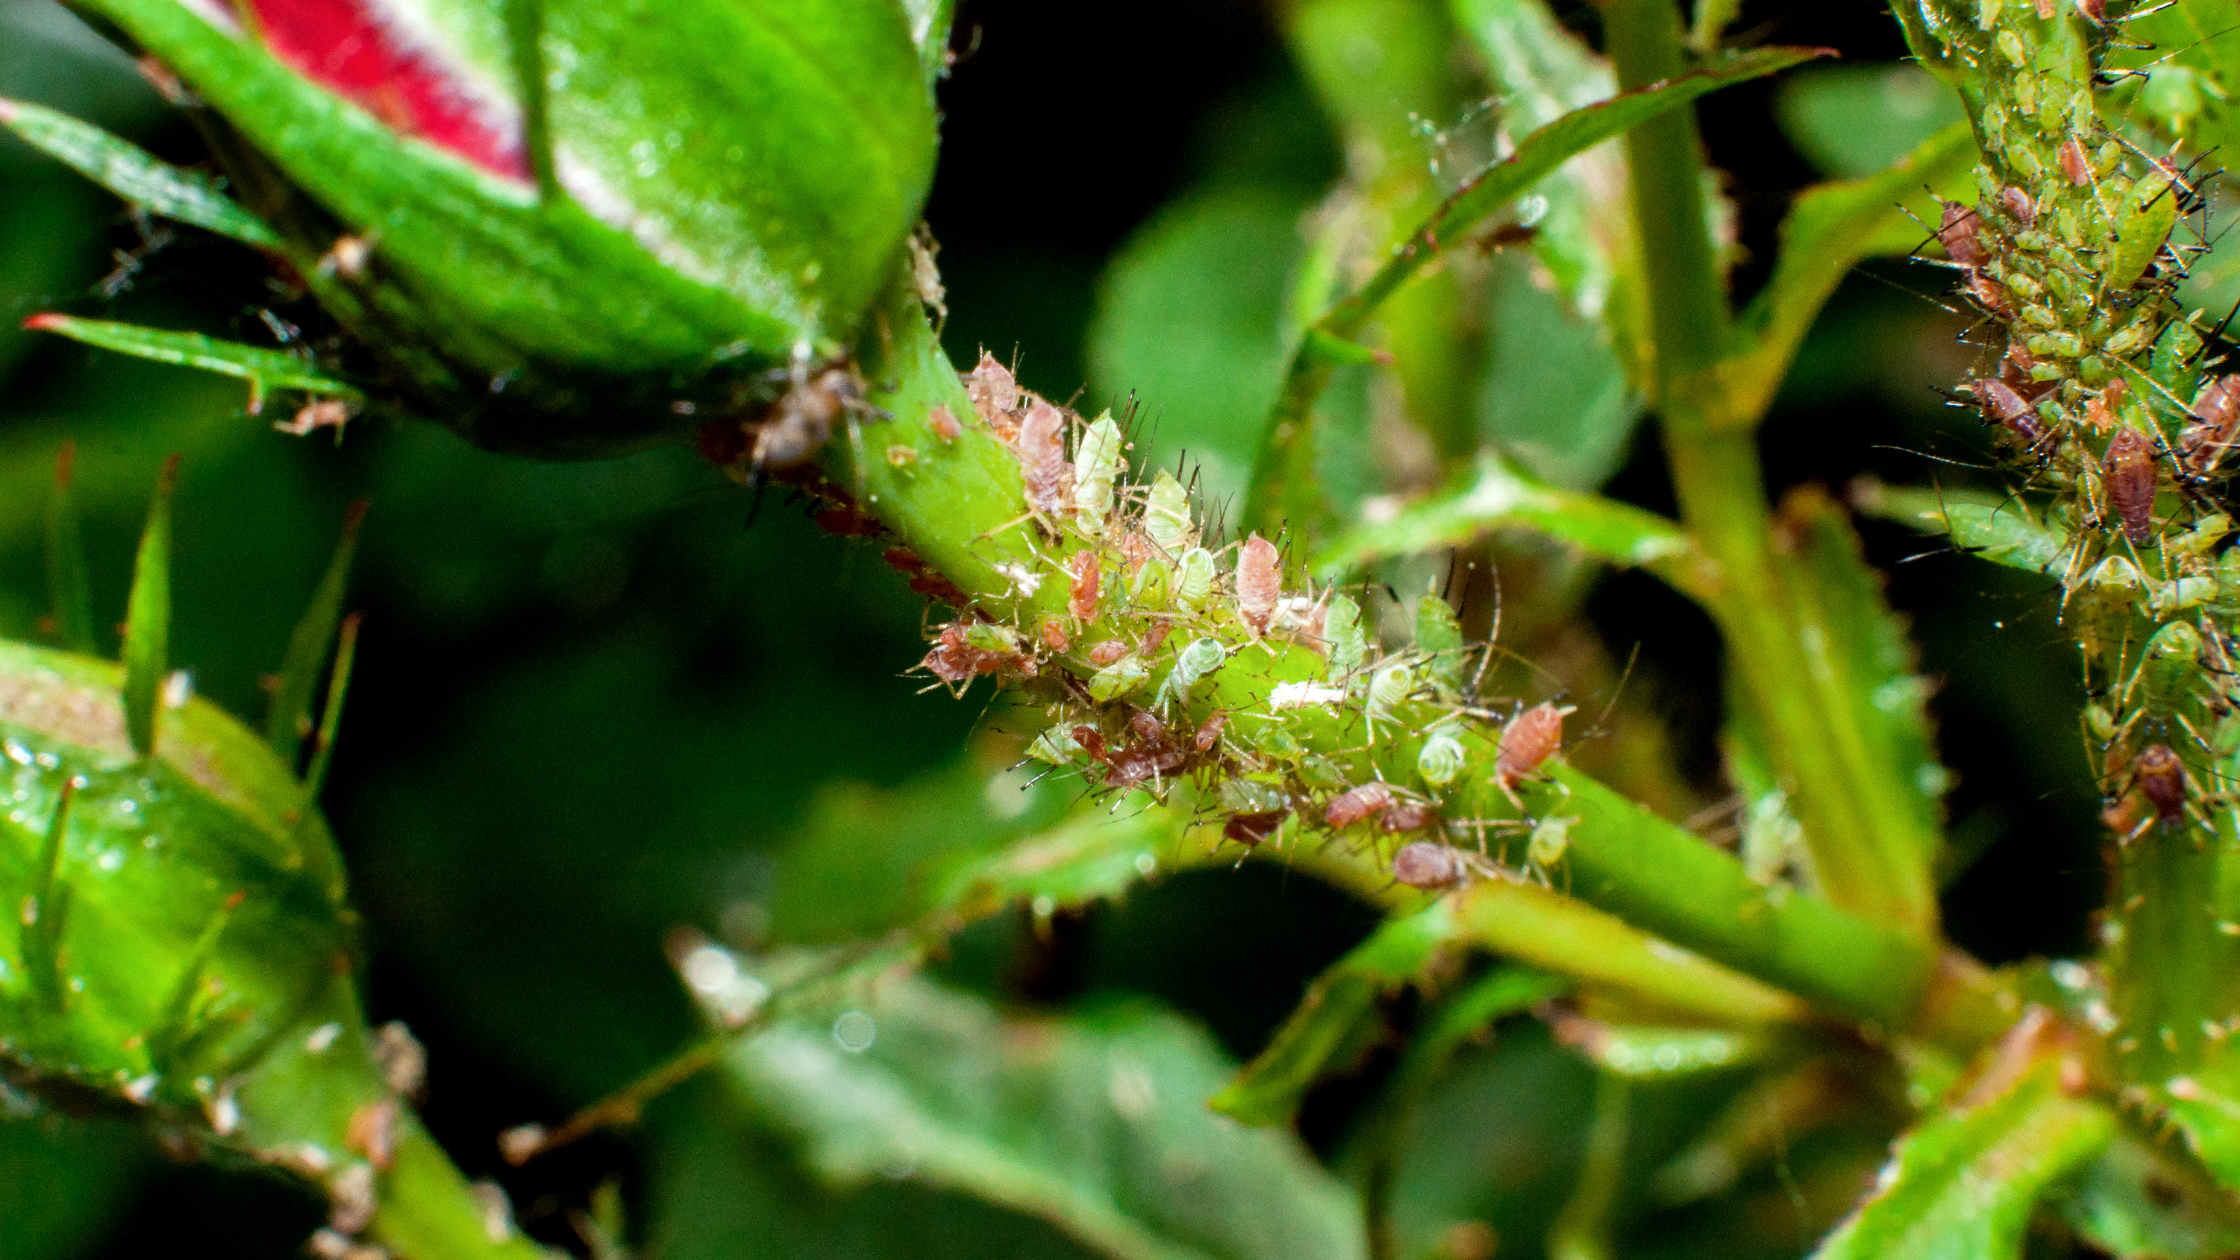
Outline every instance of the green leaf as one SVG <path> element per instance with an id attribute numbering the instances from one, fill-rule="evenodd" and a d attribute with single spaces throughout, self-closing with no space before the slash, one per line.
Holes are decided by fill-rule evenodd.
<path id="1" fill-rule="evenodd" d="M 1645 567 L 1691 594 L 1703 590 L 1702 562 L 1690 537 L 1681 527 L 1653 513 L 1587 493 L 1545 485 L 1502 456 L 1483 453 L 1470 475 L 1380 523 L 1361 526 L 1334 542 L 1315 558 L 1315 566 L 1324 573 L 1348 571 L 1382 558 L 1465 545 L 1502 527 L 1524 527 L 1571 544 L 1599 560 L 1627 567 Z"/>
<path id="2" fill-rule="evenodd" d="M 1242 1129 L 1207 1112 L 1203 1103 L 1230 1070 L 1202 1033 L 1167 1014 L 1139 1007 L 1110 1008 L 1069 1018 L 1005 1018 L 984 1002 L 912 977 L 892 977 L 790 1013 L 769 1030 L 743 1040 L 726 1060 L 726 1078 L 755 1111 L 798 1142 L 809 1165 L 830 1182 L 853 1185 L 891 1177 L 972 1195 L 1045 1220 L 1106 1255 L 1133 1260 L 1338 1260 L 1363 1254 L 1358 1207 L 1288 1132 Z"/>
<path id="3" fill-rule="evenodd" d="M 1457 241 L 1578 153 L 1726 85 L 1769 74 L 1824 54 L 1824 50 L 1767 48 L 1722 59 L 1704 68 L 1568 113 L 1524 138 L 1509 156 L 1471 176 L 1401 245 L 1368 281 L 1316 322 L 1315 328 L 1341 340 L 1352 340 L 1385 301 L 1439 254 L 1442 242 Z M 1273 523 L 1292 447 L 1304 441 L 1304 416 L 1328 379 L 1333 365 L 1312 361 L 1303 352 L 1293 359 L 1279 403 L 1263 428 L 1243 520 L 1256 527 Z"/>
<path id="4" fill-rule="evenodd" d="M 1957 93 L 1918 66 L 1902 63 L 1814 66 L 1784 78 L 1775 89 L 1775 110 L 1786 136 L 1825 177 L 1856 180 L 1886 171 L 1939 132 L 1967 120 Z"/>
<path id="5" fill-rule="evenodd" d="M 211 178 L 161 162 L 143 150 L 96 127 L 34 104 L 0 98 L 0 122 L 29 143 L 147 213 L 200 227 L 251 246 L 279 250 L 283 240 L 255 216 L 238 206 Z"/>
<path id="6" fill-rule="evenodd" d="M 1414 980 L 1452 938 L 1452 917 L 1438 907 L 1382 923 L 1375 933 L 1319 976 L 1267 1046 L 1207 1105 L 1244 1123 L 1258 1125 L 1288 1124 L 1307 1091 L 1341 1053 L 1361 1044 L 1363 1031 L 1376 1025 L 1376 999 Z"/>
<path id="7" fill-rule="evenodd" d="M 153 492 L 136 559 L 127 612 L 123 649 L 125 672 L 122 691 L 127 730 L 133 747 L 143 758 L 154 755 L 158 712 L 166 679 L 171 615 L 171 510 L 180 457 L 174 454 L 167 459 Z"/>
<path id="8" fill-rule="evenodd" d="M 2047 1187 L 2094 1158 L 2115 1137 L 2116 1117 L 2101 1106 L 2067 1097 L 2060 1091 L 2056 1064 L 2034 1067 L 2013 1088 L 1985 1102 L 1934 1114 L 1901 1139 L 1893 1166 L 1885 1172 L 1879 1189 L 1814 1252 L 1815 1260 L 1994 1260 L 2020 1256 L 2031 1210 Z"/>
<path id="9" fill-rule="evenodd" d="M 1909 525 L 1924 532 L 1949 536 L 1956 548 L 1992 562 L 2036 575 L 2062 578 L 2074 554 L 2069 539 L 2035 520 L 2028 504 L 2015 496 L 1999 496 L 1976 491 L 1887 487 L 1877 482 L 1858 482 L 1853 487 L 1852 504 L 1865 514 Z"/>
<path id="10" fill-rule="evenodd" d="M 1644 409 L 1605 328 L 1541 285 L 1524 259 L 1505 258 L 1496 265 L 1491 286 L 1488 342 L 1475 398 L 1479 435 L 1539 479 L 1564 488 L 1584 491 L 1604 483 L 1624 459 Z"/>
<path id="11" fill-rule="evenodd" d="M 1811 685 L 1820 693 L 1820 710 L 1837 718 L 1828 722 L 1820 748 L 1854 800 L 1856 813 L 1838 815 L 1820 794 L 1800 793 L 1795 805 L 1812 853 L 1815 873 L 1830 888 L 1857 886 L 1856 867 L 1872 866 L 1908 897 L 1934 898 L 1933 869 L 1941 843 L 1943 796 L 1950 778 L 1935 756 L 1926 705 L 1929 683 L 1914 672 L 1914 654 L 1904 627 L 1883 598 L 1881 576 L 1868 565 L 1843 509 L 1817 490 L 1794 491 L 1778 514 L 1773 562 L 1810 660 Z M 1798 750 L 1771 745 L 1786 773 L 1802 779 L 1788 762 Z"/>
<path id="12" fill-rule="evenodd" d="M 321 372 L 316 365 L 287 353 L 218 340 L 202 334 L 166 331 L 113 322 L 42 313 L 24 322 L 25 326 L 131 356 L 244 379 L 250 383 L 250 412 L 260 412 L 264 395 L 271 390 L 295 390 L 347 399 L 363 397 L 356 386 Z"/>
<path id="13" fill-rule="evenodd" d="M 2167 1144 L 2126 1130 L 2051 1199 L 2061 1216 L 2090 1243 L 2119 1257 L 2153 1257 L 2157 1260 L 2214 1260 L 2240 1253 L 2240 1206 L 2188 1159 Z"/>
<path id="14" fill-rule="evenodd" d="M 1974 138 L 1966 122 L 1957 122 L 1934 134 L 1889 168 L 1864 178 L 1814 187 L 1799 195 L 1782 227 L 1782 242 L 1772 276 L 1737 319 L 1738 346 L 1718 369 L 1725 392 L 1724 424 L 1752 425 L 1765 413 L 1802 340 L 1828 299 L 1859 261 L 1872 255 L 1908 253 L 1932 237 L 1941 211 L 1929 189 L 1956 192 L 1977 159 Z"/>
<path id="15" fill-rule="evenodd" d="M 302 742 L 313 730 L 313 701 L 320 669 L 335 638 L 347 590 L 357 537 L 366 506 L 362 499 L 347 510 L 338 547 L 303 616 L 292 633 L 268 714 L 266 740 L 283 762 L 292 766 L 298 764 Z"/>
<path id="16" fill-rule="evenodd" d="M 75 456 L 75 443 L 66 442 L 57 454 L 45 525 L 46 566 L 55 636 L 64 647 L 86 655 L 94 652 L 94 629 L 86 558 L 76 498 L 72 490 L 72 473 Z"/>
<path id="17" fill-rule="evenodd" d="M 346 700 L 353 665 L 361 614 L 354 613 L 343 619 L 336 641 L 335 655 L 320 721 L 314 742 L 312 760 L 304 775 L 303 809 L 307 814 L 313 809 L 329 765 Z"/>

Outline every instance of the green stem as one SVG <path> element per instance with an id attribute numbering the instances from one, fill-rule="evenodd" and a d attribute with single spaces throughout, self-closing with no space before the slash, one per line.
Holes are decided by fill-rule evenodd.
<path id="1" fill-rule="evenodd" d="M 1727 638 L 1729 662 L 1764 721 L 1785 775 L 1793 783 L 1817 879 L 1837 906 L 1931 937 L 1937 918 L 1931 863 L 1937 839 L 1919 834 L 1892 770 L 1869 753 L 1852 708 L 1836 694 L 1830 670 L 1815 663 L 1812 644 L 1826 641 L 1776 562 L 1772 519 L 1750 429 L 1759 417 L 1732 413 L 1717 370 L 1730 339 L 1730 318 L 1704 210 L 1704 167 L 1692 118 L 1676 110 L 1635 127 L 1627 136 L 1633 200 L 1651 312 L 1656 397 L 1681 515 L 1720 574 L 1713 610 Z M 1605 30 L 1622 88 L 1666 79 L 1684 67 L 1681 24 L 1672 0 L 1614 0 L 1604 8 Z"/>

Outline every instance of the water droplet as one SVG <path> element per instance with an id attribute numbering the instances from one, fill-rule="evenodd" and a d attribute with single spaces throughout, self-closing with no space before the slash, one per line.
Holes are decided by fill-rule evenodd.
<path id="1" fill-rule="evenodd" d="M 1148 877 L 1154 873 L 1157 865 L 1155 857 L 1147 852 L 1138 854 L 1134 860 L 1134 867 L 1140 876 Z"/>
<path id="2" fill-rule="evenodd" d="M 850 1010 L 837 1017 L 832 1027 L 832 1036 L 842 1050 L 852 1054 L 859 1054 L 869 1049 L 876 1039 L 876 1024 L 872 1017 L 859 1010 Z"/>

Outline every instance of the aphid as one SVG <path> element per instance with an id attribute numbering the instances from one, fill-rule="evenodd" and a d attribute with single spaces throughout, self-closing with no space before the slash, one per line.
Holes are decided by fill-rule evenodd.
<path id="1" fill-rule="evenodd" d="M 1095 551 L 1083 551 L 1075 554 L 1069 563 L 1070 588 L 1068 611 L 1081 624 L 1085 626 L 1096 621 L 1101 581 L 1101 561 Z"/>
<path id="2" fill-rule="evenodd" d="M 1444 787 L 1458 776 L 1466 760 L 1465 750 L 1459 740 L 1451 733 L 1441 730 L 1432 733 L 1425 741 L 1418 755 L 1417 767 L 1426 782 L 1438 787 Z"/>
<path id="3" fill-rule="evenodd" d="M 1125 642 L 1117 639 L 1106 639 L 1092 646 L 1089 652 L 1089 659 L 1091 663 L 1100 667 L 1108 666 L 1126 656 L 1130 648 Z"/>
<path id="4" fill-rule="evenodd" d="M 2153 508 L 2157 477 L 2154 455 L 2150 441 L 2134 429 L 2126 427 L 2118 430 L 2107 446 L 2103 466 L 2103 477 L 2109 502 L 2120 521 L 2125 534 L 2135 546 L 2145 546 L 2153 536 Z"/>
<path id="5" fill-rule="evenodd" d="M 1255 532 L 1247 540 L 1240 551 L 1236 574 L 1237 595 L 1240 615 L 1259 634 L 1265 633 L 1280 596 L 1281 578 L 1279 554 L 1275 546 Z"/>
<path id="6" fill-rule="evenodd" d="M 954 685 L 966 683 L 979 674 L 994 672 L 1006 658 L 1002 653 L 987 651 L 969 642 L 967 629 L 960 624 L 952 623 L 942 628 L 934 646 L 921 662 L 921 666 L 943 683 Z"/>
<path id="7" fill-rule="evenodd" d="M 2001 199 L 2008 212 L 2026 228 L 2034 225 L 2037 211 L 2035 204 L 2027 193 L 2021 188 L 2009 185 L 2001 191 Z"/>
<path id="8" fill-rule="evenodd" d="M 2004 381 L 1993 378 L 1978 378 L 1969 384 L 1980 408 L 1992 419 L 2001 424 L 2027 445 L 2035 447 L 2047 434 L 2032 405 Z"/>
<path id="9" fill-rule="evenodd" d="M 1021 646 L 1018 634 L 1011 627 L 991 622 L 977 621 L 970 624 L 964 631 L 965 642 L 974 648 L 986 652 L 1005 654 L 1016 654 Z"/>
<path id="10" fill-rule="evenodd" d="M 945 444 L 952 442 L 961 435 L 962 428 L 955 416 L 945 404 L 937 404 L 928 412 L 928 425 L 937 439 Z"/>
<path id="11" fill-rule="evenodd" d="M 1139 650 L 1146 656 L 1156 654 L 1172 630 L 1172 626 L 1163 620 L 1152 624 L 1145 633 Z"/>
<path id="12" fill-rule="evenodd" d="M 918 456 L 916 449 L 907 445 L 893 444 L 888 446 L 885 453 L 888 463 L 895 468 L 904 468 L 914 464 Z"/>
<path id="13" fill-rule="evenodd" d="M 1392 876 L 1396 882 L 1414 888 L 1428 890 L 1451 888 L 1462 883 L 1467 876 L 1467 866 L 1462 855 L 1443 842 L 1417 841 L 1404 846 L 1395 853 L 1392 862 Z"/>
<path id="14" fill-rule="evenodd" d="M 2140 791 L 2154 807 L 2160 822 L 2167 826 L 2181 818 L 2186 801 L 2186 788 L 2184 771 L 2178 755 L 2166 745 L 2154 744 L 2141 751 L 2133 763 L 2134 782 Z"/>
<path id="15" fill-rule="evenodd" d="M 1211 553 L 1202 547 L 1194 547 L 1184 553 L 1177 563 L 1172 585 L 1172 590 L 1175 600 L 1184 607 L 1195 610 L 1202 606 L 1212 591 L 1215 578 L 1215 563 Z"/>
<path id="16" fill-rule="evenodd" d="M 1121 454 L 1123 437 L 1108 410 L 1087 428 L 1078 445 L 1074 470 L 1074 510 L 1076 527 L 1089 538 L 1102 537 L 1112 508 L 1114 484 L 1125 468 Z"/>
<path id="17" fill-rule="evenodd" d="M 1359 607 L 1351 598 L 1341 594 L 1330 596 L 1324 620 L 1322 635 L 1327 648 L 1327 674 L 1334 678 L 1343 678 L 1360 669 L 1366 654 L 1366 640 L 1361 626 Z"/>
<path id="18" fill-rule="evenodd" d="M 1417 682 L 1412 666 L 1405 660 L 1394 660 L 1381 667 L 1372 677 L 1368 690 L 1366 714 L 1372 727 L 1379 720 L 1391 721 L 1393 710 L 1414 692 Z"/>
<path id="19" fill-rule="evenodd" d="M 2089 160 L 2081 141 L 2073 137 L 2059 147 L 2057 155 L 2060 167 L 2073 186 L 2082 186 L 2090 182 L 2092 175 Z"/>
<path id="20" fill-rule="evenodd" d="M 274 423 L 275 430 L 297 436 L 305 436 L 317 429 L 329 427 L 336 429 L 338 441 L 342 429 L 350 418 L 350 409 L 346 402 L 336 399 L 323 399 L 310 402 L 298 410 L 290 421 Z"/>
<path id="21" fill-rule="evenodd" d="M 1195 733 L 1192 743 L 1199 752 L 1210 752 L 1218 745 L 1221 732 L 1229 719 L 1226 713 L 1217 711 L 1206 719 Z"/>
<path id="22" fill-rule="evenodd" d="M 1163 723 L 1152 713 L 1142 710 L 1138 710 L 1131 714 L 1129 721 L 1130 730 L 1142 741 L 1155 743 L 1164 740 L 1165 730 Z"/>
<path id="23" fill-rule="evenodd" d="M 1011 448 L 1021 465 L 1026 505 L 1044 520 L 1057 520 L 1064 511 L 1071 481 L 1071 466 L 1066 462 L 1063 440 L 1064 414 L 1045 400 L 1036 398 L 1020 424 Z"/>
<path id="24" fill-rule="evenodd" d="M 1196 544 L 1197 533 L 1190 514 L 1187 493 L 1181 483 L 1163 469 L 1155 479 L 1148 493 L 1143 523 L 1144 531 L 1158 548 L 1170 555 L 1178 554 Z"/>
<path id="25" fill-rule="evenodd" d="M 1390 833 L 1404 832 L 1421 829 L 1431 821 L 1436 810 L 1430 805 L 1422 802 L 1404 800 L 1397 800 L 1382 811 L 1379 822 L 1383 830 Z"/>
<path id="26" fill-rule="evenodd" d="M 2085 413 L 2086 421 L 2098 431 L 2107 432 L 2116 427 L 2118 411 L 2128 392 L 2128 387 L 2121 378 L 2110 381 L 2100 392 L 2088 398 Z"/>
<path id="27" fill-rule="evenodd" d="M 337 237 L 330 249 L 319 259 L 315 269 L 322 276 L 340 275 L 347 280 L 361 279 L 379 239 L 379 233 L 369 233 L 363 236 L 342 235 Z"/>
<path id="28" fill-rule="evenodd" d="M 1967 288 L 1982 306 L 1993 313 L 2003 313 L 2009 308 L 2005 291 L 1995 280 L 1978 270 L 1970 275 Z"/>
<path id="29" fill-rule="evenodd" d="M 1961 267 L 1973 271 L 1981 266 L 1987 257 L 1978 236 L 1979 221 L 1975 209 L 1956 201 L 1944 201 L 1941 222 L 1937 235 L 1951 261 Z"/>
<path id="30" fill-rule="evenodd" d="M 2088 19 L 2096 23 L 2105 23 L 2105 0 L 2076 0 L 2077 7 L 2080 13 Z"/>
<path id="31" fill-rule="evenodd" d="M 2191 407 L 2191 421 L 2179 436 L 2180 449 L 2186 460 L 2198 471 L 2205 471 L 2218 463 L 2231 443 L 2236 426 L 2240 424 L 2240 376 L 2228 375 L 2214 378 L 2202 387 Z"/>
<path id="32" fill-rule="evenodd" d="M 1020 391 L 1010 371 L 984 350 L 980 360 L 964 380 L 967 393 L 981 417 L 998 431 L 998 435 L 1009 441 L 1017 423 L 1012 418 L 1019 408 Z"/>
<path id="33" fill-rule="evenodd" d="M 1148 680 L 1150 669 L 1142 660 L 1134 657 L 1124 657 L 1099 670 L 1089 679 L 1088 688 L 1092 699 L 1098 703 L 1105 703 L 1133 692 Z"/>
<path id="34" fill-rule="evenodd" d="M 1201 637 L 1187 644 L 1178 655 L 1160 691 L 1161 701 L 1187 701 L 1191 689 L 1207 675 L 1219 668 L 1226 658 L 1226 650 L 1220 640 L 1210 637 Z"/>
<path id="35" fill-rule="evenodd" d="M 1558 707 L 1551 702 L 1544 702 L 1519 714 L 1507 723 L 1500 737 L 1496 765 L 1496 780 L 1506 792 L 1512 790 L 1519 781 L 1536 771 L 1561 745 L 1563 718 L 1576 710 L 1571 706 Z"/>
<path id="36" fill-rule="evenodd" d="M 1575 817 L 1551 817 L 1540 819 L 1534 826 L 1527 841 L 1527 856 L 1529 861 L 1544 870 L 1561 860 L 1568 848 L 1568 833 L 1571 826 L 1580 820 Z"/>
<path id="37" fill-rule="evenodd" d="M 815 456 L 831 438 L 835 421 L 847 410 L 863 407 L 864 384 L 851 368 L 843 366 L 830 368 L 785 392 L 756 422 L 751 456 L 754 470 L 791 468 Z"/>
<path id="38" fill-rule="evenodd" d="M 1070 640 L 1062 625 L 1055 618 L 1045 618 L 1040 625 L 1040 636 L 1045 646 L 1053 652 L 1064 652 L 1070 645 Z"/>
<path id="39" fill-rule="evenodd" d="M 1083 754 L 1083 745 L 1068 731 L 1054 725 L 1044 730 L 1027 748 L 1026 755 L 1034 760 L 1055 766 L 1071 764 Z"/>
<path id="40" fill-rule="evenodd" d="M 1364 820 L 1381 812 L 1392 803 L 1393 797 L 1388 785 L 1380 781 L 1372 781 L 1352 788 L 1332 799 L 1326 808 L 1324 821 L 1330 826 L 1342 828 Z"/>
<path id="41" fill-rule="evenodd" d="M 1266 811 L 1231 815 L 1224 825 L 1223 834 L 1225 839 L 1250 847 L 1256 847 L 1277 833 L 1289 813 L 1285 808 Z"/>
<path id="42" fill-rule="evenodd" d="M 1075 725 L 1071 731 L 1072 739 L 1093 759 L 1100 762 L 1108 761 L 1106 742 L 1101 732 L 1093 727 L 1085 725 Z"/>

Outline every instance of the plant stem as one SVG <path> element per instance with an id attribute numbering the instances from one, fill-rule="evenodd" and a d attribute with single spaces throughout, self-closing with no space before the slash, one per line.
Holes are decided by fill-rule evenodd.
<path id="1" fill-rule="evenodd" d="M 1931 865 L 1937 837 L 1921 835 L 1901 802 L 1910 785 L 1895 783 L 1893 769 L 1869 755 L 1852 709 L 1835 695 L 1829 669 L 1816 665 L 1811 644 L 1825 641 L 1776 563 L 1772 522 L 1751 430 L 1758 416 L 1731 414 L 1717 371 L 1729 340 L 1729 313 L 1704 211 L 1704 169 L 1692 117 L 1677 110 L 1636 126 L 1627 136 L 1632 193 L 1652 319 L 1654 387 L 1681 516 L 1719 572 L 1711 607 L 1727 639 L 1728 660 L 1764 721 L 1772 749 L 1792 784 L 1820 886 L 1837 906 L 1932 937 L 1937 915 Z M 1682 29 L 1672 0 L 1612 0 L 1602 11 L 1621 89 L 1657 82 L 1683 70 Z"/>

